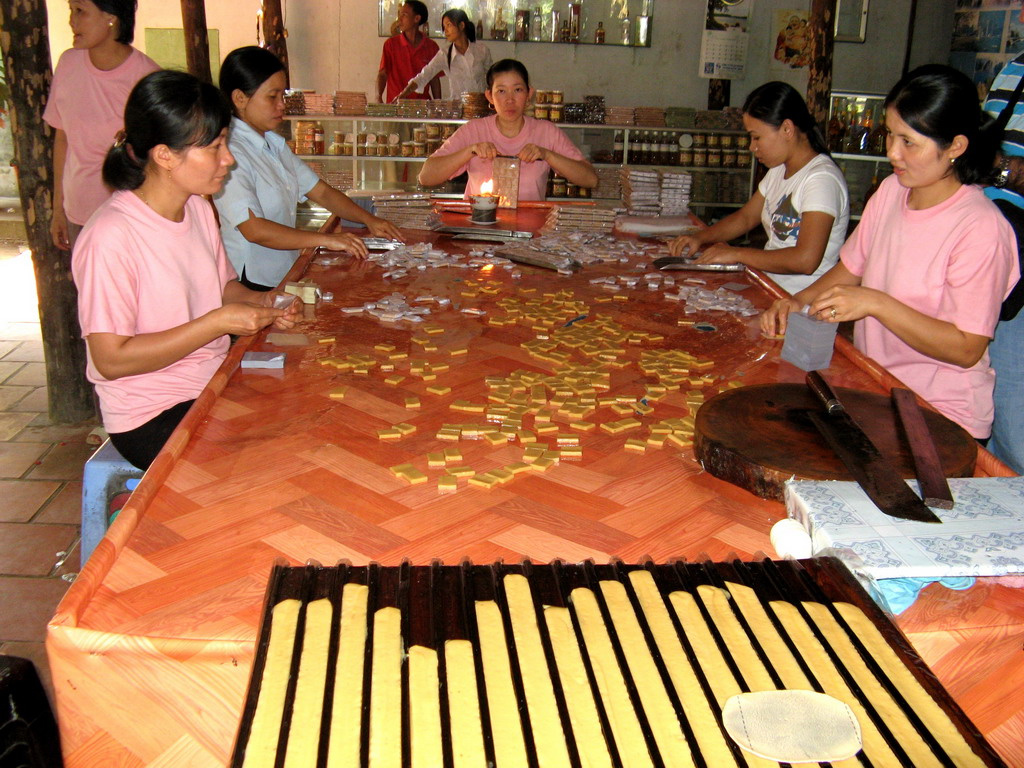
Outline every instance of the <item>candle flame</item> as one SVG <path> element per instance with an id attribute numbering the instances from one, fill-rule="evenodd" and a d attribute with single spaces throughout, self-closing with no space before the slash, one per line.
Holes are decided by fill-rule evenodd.
<path id="1" fill-rule="evenodd" d="M 480 195 L 492 195 L 494 186 L 493 180 L 489 180 L 482 183 L 480 189 Z"/>

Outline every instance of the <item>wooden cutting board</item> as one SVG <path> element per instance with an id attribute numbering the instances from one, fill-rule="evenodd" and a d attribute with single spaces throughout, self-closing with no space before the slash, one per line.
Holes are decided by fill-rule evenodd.
<path id="1" fill-rule="evenodd" d="M 783 500 L 783 483 L 792 477 L 813 480 L 849 480 L 853 479 L 805 414 L 812 409 L 824 414 L 823 406 L 804 384 L 767 384 L 738 388 L 724 392 L 707 401 L 698 411 L 695 428 L 695 454 L 709 473 L 743 488 L 763 498 Z M 884 456 L 891 457 L 893 465 L 904 478 L 914 478 L 913 460 L 889 397 L 880 394 L 835 387 L 837 394 L 851 415 Z M 946 477 L 973 476 L 978 444 L 963 428 L 936 412 L 924 410 L 925 419 L 936 445 Z"/>

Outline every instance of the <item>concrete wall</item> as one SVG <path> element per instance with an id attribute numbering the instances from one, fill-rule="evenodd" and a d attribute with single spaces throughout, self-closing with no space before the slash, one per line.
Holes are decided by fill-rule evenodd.
<path id="1" fill-rule="evenodd" d="M 513 56 L 526 63 L 538 88 L 563 88 L 568 100 L 580 100 L 589 93 L 604 93 L 609 104 L 706 106 L 707 81 L 697 76 L 705 0 L 657 0 L 654 5 L 654 28 L 651 48 L 580 46 L 487 41 L 494 59 Z M 290 0 L 285 4 L 293 85 L 324 91 L 363 90 L 372 98 L 383 38 L 377 36 L 378 3 L 373 0 Z M 885 92 L 900 74 L 908 44 L 912 44 L 912 64 L 947 60 L 954 0 L 919 0 L 913 40 L 909 41 L 908 18 L 912 0 L 871 0 L 866 44 L 837 43 L 835 49 L 834 89 Z M 759 0 L 754 4 L 746 78 L 732 82 L 732 104 L 740 104 L 748 92 L 764 81 L 784 78 L 802 91 L 806 81 L 805 72 L 769 70 L 774 38 L 771 13 L 776 9 L 808 7 L 808 0 Z M 256 14 L 260 0 L 207 0 L 208 25 L 219 30 L 222 56 L 235 47 L 255 43 Z M 170 0 L 140 0 L 136 44 L 144 49 L 144 27 L 181 27 L 180 5 Z M 65 0 L 47 0 L 54 59 L 71 44 Z"/>

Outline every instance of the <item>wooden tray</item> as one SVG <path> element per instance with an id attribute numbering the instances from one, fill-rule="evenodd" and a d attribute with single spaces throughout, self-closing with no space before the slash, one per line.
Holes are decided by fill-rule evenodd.
<path id="1" fill-rule="evenodd" d="M 773 687 L 784 688 L 788 673 L 774 666 L 770 643 L 779 637 L 793 650 L 803 673 L 815 690 L 836 693 L 818 661 L 797 656 L 792 633 L 775 617 L 772 626 L 752 629 L 751 615 L 762 610 L 772 618 L 780 602 L 794 606 L 821 641 L 866 727 L 883 738 L 882 752 L 894 752 L 897 762 L 874 755 L 874 764 L 913 766 L 912 748 L 930 750 L 940 765 L 966 764 L 994 766 L 1004 765 L 895 628 L 838 561 L 826 558 L 805 561 L 643 564 L 515 565 L 403 566 L 274 567 L 250 687 L 231 766 L 242 767 L 267 655 L 266 651 L 273 615 L 269 609 L 288 597 L 303 602 L 295 636 L 292 673 L 277 744 L 277 765 L 283 760 L 292 726 L 291 709 L 301 654 L 305 605 L 318 598 L 330 598 L 336 618 L 340 614 L 342 585 L 352 582 L 368 586 L 367 621 L 362 680 L 362 723 L 349 725 L 351 733 L 359 733 L 359 764 L 369 765 L 371 677 L 374 611 L 391 606 L 400 609 L 402 648 L 419 645 L 438 653 L 440 724 L 444 766 L 453 766 L 451 723 L 445 683 L 446 640 L 469 640 L 474 648 L 478 701 L 459 699 L 456 706 L 477 708 L 487 763 L 494 766 L 496 745 L 491 730 L 492 721 L 523 734 L 528 765 L 545 765 L 544 746 L 533 739 L 530 721 L 537 713 L 526 697 L 516 644 L 523 638 L 511 621 L 503 578 L 509 573 L 526 576 L 570 764 L 580 766 L 583 747 L 573 736 L 574 728 L 545 617 L 546 606 L 569 608 L 612 765 L 620 765 L 616 725 L 608 718 L 608 695 L 602 696 L 571 590 L 585 586 L 596 596 L 628 696 L 654 765 L 663 764 L 654 727 L 645 710 L 651 682 L 641 691 L 634 681 L 622 634 L 627 622 L 612 621 L 601 583 L 623 584 L 667 694 L 678 716 L 678 728 L 693 754 L 695 765 L 721 766 L 722 761 L 707 762 L 698 745 L 708 743 L 693 714 L 698 707 L 706 712 L 705 727 L 717 728 L 734 765 L 745 765 L 744 754 L 724 733 L 721 720 L 722 676 L 730 678 L 727 687 L 745 690 L 766 688 L 745 682 L 743 641 L 728 630 L 731 621 L 711 617 L 706 597 L 696 597 L 706 587 L 750 589 L 756 597 L 754 611 L 728 600 L 739 633 L 752 647 Z M 495 601 L 502 615 L 517 706 L 496 713 L 489 705 L 474 606 L 477 601 Z M 694 670 L 702 692 L 684 708 L 655 636 L 629 573 L 645 569 L 653 579 L 686 659 Z M 694 596 L 712 644 L 719 649 L 728 671 L 715 673 L 700 664 L 702 634 L 684 629 L 667 596 L 680 591 Z M 901 684 L 871 650 L 836 606 L 850 603 L 865 615 L 904 666 Z M 337 618 L 332 626 L 322 721 L 313 736 L 318 747 L 317 766 L 327 765 L 333 688 L 339 631 Z M 835 650 L 843 644 L 824 639 L 807 609 L 811 602 L 827 610 L 856 654 L 852 663 Z M 411 765 L 409 656 L 404 655 L 401 674 L 401 750 L 403 765 Z M 866 692 L 858 682 L 857 665 L 866 666 L 885 690 L 884 694 Z M 907 671 L 935 704 L 911 707 Z M 897 735 L 896 720 L 914 729 L 918 747 L 909 747 Z M 883 715 L 876 702 L 890 697 L 900 710 Z M 945 724 L 933 734 L 936 721 Z M 599 677 L 607 680 L 607 666 Z"/>
<path id="2" fill-rule="evenodd" d="M 809 410 L 823 411 L 821 404 L 804 384 L 765 384 L 745 387 L 721 393 L 710 399 L 700 409 L 696 417 L 694 451 L 708 472 L 764 498 L 783 500 L 784 483 L 793 477 L 811 480 L 853 480 L 851 476 L 806 415 Z M 914 478 L 913 460 L 900 428 L 889 397 L 880 394 L 836 387 L 836 392 L 853 418 L 904 478 Z M 979 445 L 963 428 L 934 411 L 924 410 L 925 419 L 938 449 L 940 462 L 947 477 L 973 476 Z"/>

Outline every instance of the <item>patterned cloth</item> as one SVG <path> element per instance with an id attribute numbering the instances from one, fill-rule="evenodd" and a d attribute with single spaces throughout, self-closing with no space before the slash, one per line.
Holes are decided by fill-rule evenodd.
<path id="1" fill-rule="evenodd" d="M 949 483 L 955 502 L 952 510 L 933 509 L 942 521 L 940 525 L 896 519 L 881 512 L 855 482 L 791 481 L 786 484 L 785 495 L 788 514 L 806 527 L 812 538 L 812 550 L 816 554 L 829 547 L 852 549 L 864 562 L 867 573 L 876 579 L 913 577 L 936 580 L 949 577 L 994 576 L 1024 573 L 1024 477 L 950 478 Z M 908 481 L 916 491 L 916 482 Z"/>

